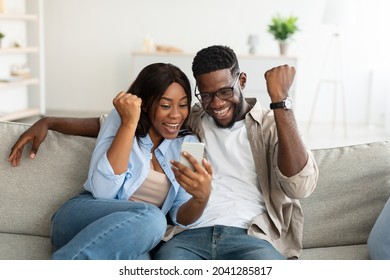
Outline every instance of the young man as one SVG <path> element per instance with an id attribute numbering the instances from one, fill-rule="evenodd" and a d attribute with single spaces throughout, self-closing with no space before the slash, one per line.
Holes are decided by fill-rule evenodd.
<path id="1" fill-rule="evenodd" d="M 201 101 L 192 108 L 189 123 L 190 127 L 206 145 L 206 155 L 214 169 L 211 194 L 207 205 L 201 218 L 190 227 L 177 227 L 172 230 L 155 255 L 156 259 L 282 259 L 299 257 L 302 249 L 303 214 L 298 199 L 309 196 L 315 189 L 318 177 L 318 169 L 311 152 L 305 146 L 299 133 L 292 108 L 292 100 L 287 96 L 295 75 L 295 69 L 286 65 L 276 67 L 266 72 L 265 77 L 272 110 L 263 108 L 256 98 L 244 98 L 243 91 L 246 84 L 246 74 L 240 71 L 236 55 L 228 46 L 211 46 L 198 52 L 193 62 L 192 68 L 197 84 L 194 95 Z M 13 165 L 17 165 L 23 148 L 29 141 L 33 141 L 32 154 L 35 154 L 48 129 L 52 129 L 65 133 L 80 134 L 87 121 L 91 124 L 83 135 L 98 135 L 99 119 L 80 120 L 74 119 L 55 119 L 49 118 L 24 133 L 12 149 L 10 160 Z M 178 176 L 184 176 L 188 170 L 183 166 L 178 169 Z M 189 178 L 187 184 L 193 183 Z"/>

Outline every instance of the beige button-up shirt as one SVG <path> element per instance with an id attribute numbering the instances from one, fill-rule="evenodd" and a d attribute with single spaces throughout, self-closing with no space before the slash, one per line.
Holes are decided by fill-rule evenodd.
<path id="1" fill-rule="evenodd" d="M 251 147 L 252 152 L 255 165 L 257 171 L 260 188 L 265 204 L 267 211 L 254 218 L 248 230 L 248 234 L 268 241 L 284 255 L 288 258 L 298 258 L 302 250 L 303 220 L 304 221 L 302 209 L 298 199 L 308 197 L 314 190 L 317 183 L 319 171 L 311 151 L 307 149 L 308 157 L 308 161 L 302 170 L 297 174 L 291 177 L 285 177 L 280 171 L 277 165 L 278 141 L 275 121 L 271 110 L 263 109 L 260 104 L 255 98 L 249 98 L 245 100 L 254 107 L 246 114 L 245 121 L 248 137 Z M 204 140 L 204 132 L 201 120 L 205 113 L 200 103 L 193 106 L 189 121 L 189 125 L 194 133 L 198 135 L 203 142 Z"/>

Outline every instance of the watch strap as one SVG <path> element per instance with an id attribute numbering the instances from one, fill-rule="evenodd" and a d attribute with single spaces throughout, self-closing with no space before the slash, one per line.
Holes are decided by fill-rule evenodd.
<path id="1" fill-rule="evenodd" d="M 283 109 L 288 110 L 292 109 L 293 104 L 293 100 L 289 97 L 286 98 L 280 102 L 271 103 L 270 105 L 270 109 Z"/>
<path id="2" fill-rule="evenodd" d="M 282 101 L 280 102 L 271 103 L 270 105 L 270 109 L 273 109 L 271 110 L 275 109 L 284 108 L 284 101 Z"/>

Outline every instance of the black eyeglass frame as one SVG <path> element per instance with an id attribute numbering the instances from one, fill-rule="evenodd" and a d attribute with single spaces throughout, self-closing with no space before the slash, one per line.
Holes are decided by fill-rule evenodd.
<path id="1" fill-rule="evenodd" d="M 233 84 L 231 87 L 225 87 L 221 88 L 214 92 L 198 92 L 197 94 L 196 90 L 198 86 L 197 83 L 194 90 L 194 94 L 201 103 L 208 103 L 212 102 L 215 96 L 222 100 L 226 100 L 230 98 L 234 95 L 234 89 L 240 76 L 242 72 L 238 72 L 237 75 Z M 202 99 L 202 95 L 206 95 L 210 100 L 203 101 L 205 100 L 203 99 Z M 230 91 L 229 95 L 222 95 L 221 92 L 226 91 Z"/>

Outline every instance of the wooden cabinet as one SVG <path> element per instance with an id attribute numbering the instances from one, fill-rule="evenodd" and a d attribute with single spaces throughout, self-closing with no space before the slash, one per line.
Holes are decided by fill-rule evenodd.
<path id="1" fill-rule="evenodd" d="M 0 50 L 0 120 L 10 121 L 32 116 L 45 114 L 45 95 L 43 37 L 43 24 L 42 20 L 43 14 L 43 0 L 3 0 L 4 6 L 4 11 L 0 13 L 0 32 L 5 34 Z M 25 71 L 27 75 L 16 75 L 24 72 Z M 23 69 L 18 73 L 15 68 Z M 12 71 L 14 75 L 10 75 Z"/>
<path id="2" fill-rule="evenodd" d="M 291 66 L 297 67 L 297 60 L 295 57 L 277 56 L 265 56 L 243 55 L 238 55 L 240 70 L 247 74 L 247 84 L 244 92 L 246 97 L 258 97 L 264 107 L 268 107 L 270 102 L 265 83 L 264 74 L 267 70 L 279 65 L 288 64 Z M 183 70 L 189 78 L 191 82 L 192 91 L 195 86 L 195 81 L 193 77 L 191 68 L 193 59 L 196 54 L 170 53 L 151 53 L 135 52 L 132 54 L 131 77 L 132 81 L 144 67 L 152 63 L 160 62 L 171 63 L 177 66 Z M 290 96 L 294 98 L 295 90 L 295 80 L 290 90 Z M 194 97 L 193 97 L 194 103 L 198 100 Z"/>

